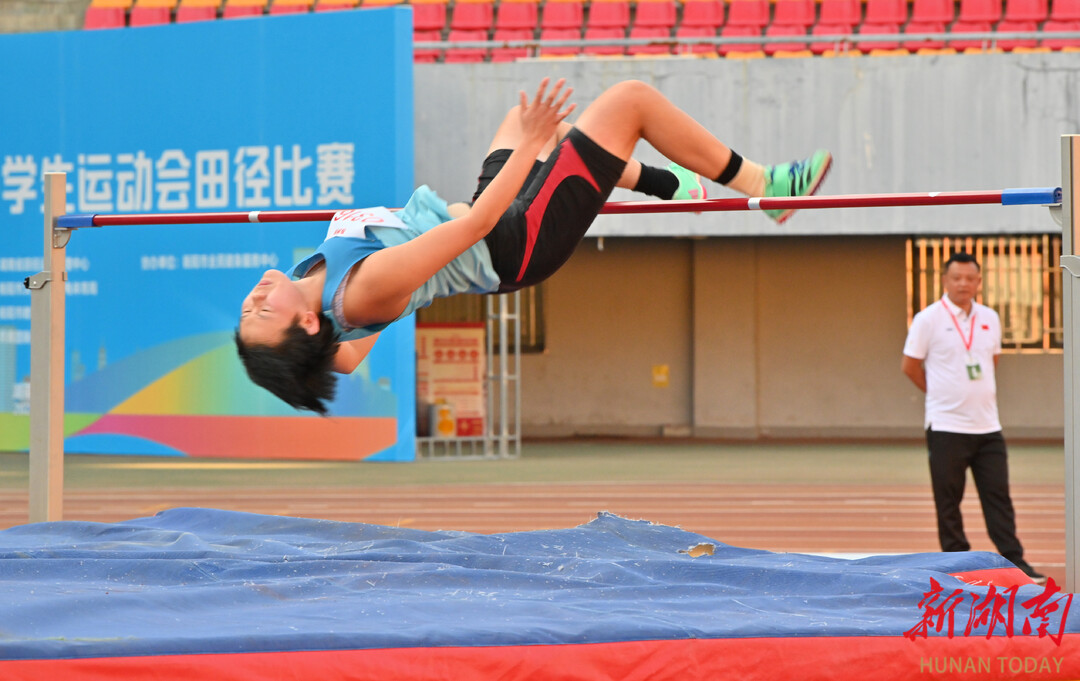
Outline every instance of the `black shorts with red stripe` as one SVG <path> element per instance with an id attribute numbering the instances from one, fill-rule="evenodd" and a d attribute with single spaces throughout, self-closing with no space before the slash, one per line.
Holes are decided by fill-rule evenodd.
<path id="1" fill-rule="evenodd" d="M 512 291 L 539 283 L 553 274 L 568 260 L 604 204 L 625 168 L 626 162 L 602 148 L 574 127 L 543 163 L 536 161 L 520 193 L 485 239 L 491 255 L 493 265 L 501 281 L 500 292 Z M 511 150 L 502 149 L 491 152 L 484 162 L 474 201 L 492 180 L 509 157 Z"/>

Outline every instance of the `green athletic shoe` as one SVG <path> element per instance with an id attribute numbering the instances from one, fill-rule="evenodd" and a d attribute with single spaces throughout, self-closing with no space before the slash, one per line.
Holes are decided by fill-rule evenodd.
<path id="1" fill-rule="evenodd" d="M 697 200 L 707 198 L 706 190 L 702 183 L 699 175 L 673 162 L 666 166 L 668 170 L 675 174 L 679 181 L 679 186 L 673 196 L 673 200 Z"/>
<path id="2" fill-rule="evenodd" d="M 828 151 L 818 150 L 809 159 L 765 167 L 765 197 L 781 197 L 810 196 L 816 193 L 821 183 L 830 169 L 832 157 Z M 780 225 L 794 213 L 796 209 L 773 209 L 763 211 Z"/>

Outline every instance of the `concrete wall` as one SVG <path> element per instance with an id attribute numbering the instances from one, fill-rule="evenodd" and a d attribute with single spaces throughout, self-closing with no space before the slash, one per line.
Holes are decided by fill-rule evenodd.
<path id="1" fill-rule="evenodd" d="M 38 32 L 81 29 L 85 10 L 90 5 L 90 0 L 0 0 L 0 33 L 13 33 Z"/>

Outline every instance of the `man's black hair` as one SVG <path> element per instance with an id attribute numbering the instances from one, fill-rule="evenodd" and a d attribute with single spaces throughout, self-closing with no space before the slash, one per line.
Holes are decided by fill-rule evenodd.
<path id="1" fill-rule="evenodd" d="M 285 331 L 284 338 L 278 345 L 244 344 L 237 330 L 234 336 L 240 358 L 251 380 L 258 385 L 268 390 L 294 408 L 311 410 L 322 415 L 327 415 L 326 403 L 334 398 L 336 382 L 332 372 L 333 360 L 338 348 L 339 335 L 327 317 L 319 312 L 319 331 L 315 334 L 309 334 L 300 326 L 298 317 Z"/>
<path id="2" fill-rule="evenodd" d="M 944 264 L 942 272 L 947 272 L 951 264 L 956 263 L 971 263 L 975 265 L 978 271 L 981 271 L 979 264 L 974 256 L 966 252 L 960 251 L 951 254 L 948 260 Z"/>

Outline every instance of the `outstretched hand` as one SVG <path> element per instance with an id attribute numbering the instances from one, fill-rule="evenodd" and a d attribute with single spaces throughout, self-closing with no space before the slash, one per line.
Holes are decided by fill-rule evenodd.
<path id="1" fill-rule="evenodd" d="M 558 79 L 550 93 L 546 92 L 551 79 L 543 78 L 532 101 L 528 102 L 527 93 L 520 91 L 520 118 L 523 135 L 544 141 L 555 135 L 559 123 L 565 119 L 575 108 L 575 104 L 564 107 L 573 90 L 569 87 L 563 90 L 565 79 Z"/>

